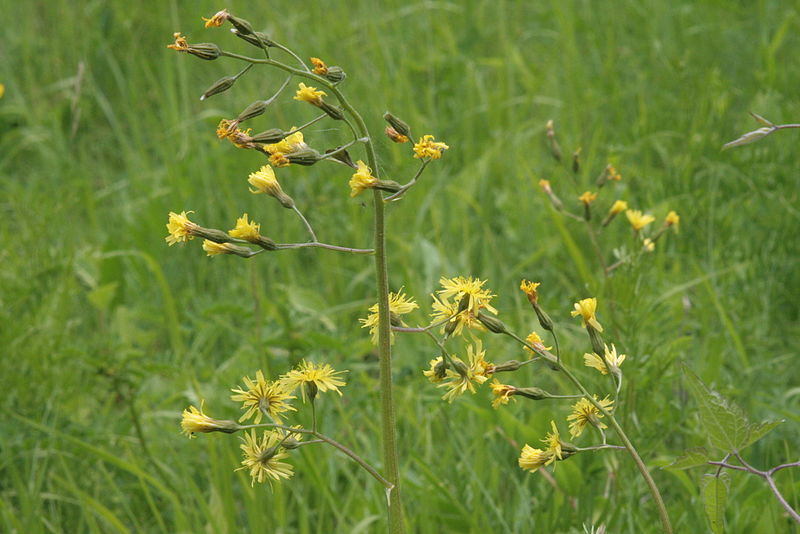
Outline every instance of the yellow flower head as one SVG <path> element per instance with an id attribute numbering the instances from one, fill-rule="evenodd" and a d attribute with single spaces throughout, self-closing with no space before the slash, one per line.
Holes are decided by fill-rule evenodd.
<path id="1" fill-rule="evenodd" d="M 542 284 L 538 282 L 531 282 L 526 280 L 522 280 L 520 286 L 520 290 L 526 294 L 529 301 L 532 305 L 538 304 L 538 297 L 537 288 Z"/>
<path id="2" fill-rule="evenodd" d="M 545 438 L 541 441 L 547 445 L 547 450 L 553 453 L 554 458 L 561 460 L 563 456 L 562 451 L 562 447 L 560 437 L 558 430 L 554 421 L 551 421 L 552 432 L 547 434 Z"/>
<path id="3" fill-rule="evenodd" d="M 447 391 L 442 397 L 442 399 L 452 403 L 455 399 L 468 391 L 473 394 L 476 392 L 475 385 L 472 383 L 475 376 L 471 368 L 465 365 L 463 361 L 456 357 L 452 357 L 454 363 L 462 369 L 463 373 L 448 367 L 446 374 L 446 379 L 438 387 L 447 389 Z"/>
<path id="4" fill-rule="evenodd" d="M 187 212 L 185 211 L 178 214 L 171 212 L 169 214 L 169 219 L 166 226 L 168 230 L 169 234 L 165 239 L 170 246 L 179 242 L 186 242 L 194 237 L 193 233 L 199 226 L 188 219 L 188 214 L 194 213 L 191 211 Z"/>
<path id="5" fill-rule="evenodd" d="M 419 141 L 419 142 L 414 145 L 413 150 L 415 154 L 414 158 L 423 159 L 427 158 L 434 159 L 440 159 L 442 151 L 449 149 L 449 146 L 442 142 L 434 142 L 434 135 L 424 135 Z"/>
<path id="6" fill-rule="evenodd" d="M 4 95 L 5 91 L 5 85 L 1 83 L 0 84 L 0 97 L 1 99 Z"/>
<path id="7" fill-rule="evenodd" d="M 207 257 L 226 254 L 234 254 L 233 245 L 226 243 L 219 243 L 205 239 L 204 240 L 202 246 L 203 250 L 207 253 Z"/>
<path id="8" fill-rule="evenodd" d="M 630 210 L 630 209 L 625 212 L 628 219 L 630 223 L 634 230 L 638 231 L 654 221 L 655 221 L 655 217 L 651 215 L 643 215 L 640 210 Z"/>
<path id="9" fill-rule="evenodd" d="M 295 398 L 282 385 L 280 381 L 268 382 L 260 369 L 256 373 L 256 379 L 252 380 L 248 377 L 242 377 L 247 389 L 238 388 L 230 390 L 236 394 L 231 396 L 231 400 L 243 403 L 241 408 L 246 411 L 238 421 L 242 422 L 255 415 L 254 423 L 259 424 L 265 412 L 271 418 L 277 422 L 281 421 L 281 413 L 296 410 L 286 402 Z"/>
<path id="10" fill-rule="evenodd" d="M 350 196 L 354 197 L 367 189 L 375 187 L 378 183 L 378 179 L 371 175 L 371 170 L 363 161 L 359 160 L 357 162 L 357 171 L 353 174 L 349 183 L 351 190 Z"/>
<path id="11" fill-rule="evenodd" d="M 277 168 L 289 166 L 291 162 L 285 154 L 280 152 L 276 152 L 269 157 L 270 164 Z"/>
<path id="12" fill-rule="evenodd" d="M 409 141 L 409 139 L 407 136 L 400 133 L 394 128 L 391 126 L 387 126 L 385 129 L 385 133 L 390 140 L 396 143 L 405 143 Z"/>
<path id="13" fill-rule="evenodd" d="M 648 252 L 653 252 L 655 248 L 655 242 L 650 238 L 645 238 L 643 241 L 643 245 L 644 249 Z"/>
<path id="14" fill-rule="evenodd" d="M 237 129 L 237 123 L 234 121 L 226 119 L 222 119 L 217 127 L 216 134 L 219 139 L 223 139 L 227 138 L 233 134 Z"/>
<path id="15" fill-rule="evenodd" d="M 248 214 L 244 213 L 241 217 L 237 219 L 236 226 L 235 228 L 228 231 L 228 234 L 232 237 L 246 240 L 252 242 L 257 242 L 261 236 L 260 235 L 260 225 L 254 221 L 248 221 Z"/>
<path id="16" fill-rule="evenodd" d="M 210 19 L 204 18 L 206 17 L 201 17 L 204 22 L 205 20 L 205 28 L 214 27 L 219 27 L 228 19 L 229 15 L 228 10 L 224 9 L 214 14 Z"/>
<path id="17" fill-rule="evenodd" d="M 543 349 L 549 351 L 553 348 L 544 346 L 542 339 L 537 332 L 533 331 L 526 337 L 526 341 L 535 347 Z M 524 350 L 530 353 L 534 353 L 535 352 L 528 347 L 524 345 Z"/>
<path id="18" fill-rule="evenodd" d="M 571 421 L 569 425 L 571 438 L 575 438 L 581 435 L 587 424 L 591 424 L 600 430 L 608 428 L 605 424 L 599 421 L 604 415 L 593 403 L 586 398 L 581 398 L 573 407 L 573 412 L 567 417 L 567 421 Z M 613 407 L 613 401 L 607 397 L 597 402 L 609 412 Z M 597 401 L 597 396 L 593 397 Z"/>
<path id="19" fill-rule="evenodd" d="M 680 223 L 680 216 L 674 211 L 670 211 L 667 215 L 664 222 L 665 226 L 673 226 L 677 229 Z"/>
<path id="20" fill-rule="evenodd" d="M 318 90 L 314 87 L 308 86 L 301 82 L 294 98 L 296 100 L 306 102 L 319 107 L 323 104 L 322 96 L 327 96 L 325 92 Z"/>
<path id="21" fill-rule="evenodd" d="M 488 290 L 481 287 L 487 282 L 471 277 L 467 278 L 460 276 L 448 279 L 444 277 L 440 279 L 443 289 L 438 291 L 439 298 L 433 295 L 434 322 L 448 318 L 458 313 L 450 322 L 455 324 L 453 335 L 460 334 L 464 326 L 484 330 L 483 326 L 477 318 L 478 312 L 485 310 L 496 315 L 498 311 L 489 304 L 494 295 Z"/>
<path id="22" fill-rule="evenodd" d="M 484 383 L 494 372 L 494 365 L 485 360 L 485 352 L 482 348 L 482 344 L 480 340 L 467 348 L 468 365 L 456 357 L 451 358 L 456 369 L 449 365 L 442 379 L 439 365 L 441 358 L 430 361 L 431 369 L 423 373 L 434 383 L 441 382 L 438 387 L 446 388 L 447 392 L 441 398 L 451 403 L 454 399 L 468 391 L 473 394 L 476 392 L 475 383 L 480 384 Z"/>
<path id="23" fill-rule="evenodd" d="M 182 432 L 190 438 L 195 438 L 195 433 L 208 433 L 218 431 L 229 433 L 233 432 L 239 427 L 235 422 L 227 420 L 217 420 L 210 417 L 203 413 L 203 404 L 202 401 L 199 411 L 195 406 L 191 406 L 187 409 L 183 411 L 181 424 Z"/>
<path id="24" fill-rule="evenodd" d="M 580 195 L 579 200 L 586 206 L 588 206 L 592 204 L 596 198 L 597 197 L 597 193 L 593 193 L 589 191 L 587 191 Z"/>
<path id="25" fill-rule="evenodd" d="M 348 371 L 336 371 L 328 364 L 322 364 L 318 366 L 311 362 L 302 361 L 298 368 L 290 371 L 280 378 L 281 385 L 289 392 L 293 392 L 297 387 L 307 385 L 322 392 L 335 391 L 341 396 L 342 394 L 338 387 L 342 387 L 347 384 L 338 376 Z M 305 387 L 301 391 L 305 402 L 306 389 Z"/>
<path id="26" fill-rule="evenodd" d="M 389 301 L 390 319 L 393 326 L 402 326 L 402 321 L 401 316 L 410 312 L 419 307 L 413 298 L 406 297 L 401 288 L 397 293 L 393 292 L 389 294 Z M 369 328 L 373 343 L 377 345 L 378 341 L 379 308 L 377 303 L 369 308 L 370 313 L 366 319 L 360 319 L 363 328 Z M 391 337 L 392 343 L 395 337 L 392 332 Z"/>
<path id="27" fill-rule="evenodd" d="M 264 151 L 272 155 L 279 154 L 287 155 L 307 148 L 309 146 L 305 143 L 303 133 L 300 131 L 296 131 L 290 135 L 289 135 L 279 142 L 278 143 L 270 144 L 264 146 Z"/>
<path id="28" fill-rule="evenodd" d="M 608 174 L 608 179 L 611 180 L 616 181 L 620 181 L 622 178 L 620 174 L 618 172 L 613 165 L 609 164 L 606 169 Z"/>
<path id="29" fill-rule="evenodd" d="M 612 372 L 617 373 L 620 367 L 626 358 L 625 354 L 618 355 L 614 344 L 612 344 L 610 350 L 607 344 L 604 345 L 604 358 L 595 353 L 589 354 L 588 353 L 584 354 L 584 361 L 586 366 L 596 368 L 601 374 L 605 375 L 608 374 L 610 368 Z"/>
<path id="30" fill-rule="evenodd" d="M 585 298 L 574 304 L 574 309 L 571 313 L 572 317 L 580 316 L 582 317 L 584 326 L 591 325 L 597 332 L 602 332 L 603 328 L 597 320 L 595 314 L 596 314 L 597 300 L 596 298 Z"/>
<path id="31" fill-rule="evenodd" d="M 493 409 L 497 409 L 502 405 L 508 404 L 509 400 L 516 400 L 511 398 L 516 390 L 514 386 L 503 384 L 496 379 L 494 379 L 490 385 L 494 398 L 492 402 Z"/>
<path id="32" fill-rule="evenodd" d="M 179 32 L 175 32 L 173 35 L 175 42 L 166 46 L 169 48 L 178 51 L 188 51 L 189 47 L 188 43 L 185 37 Z"/>
<path id="33" fill-rule="evenodd" d="M 288 453 L 279 445 L 283 439 L 283 435 L 276 431 L 265 431 L 260 440 L 257 438 L 255 428 L 248 433 L 244 434 L 243 439 L 244 443 L 240 446 L 245 456 L 239 469 L 248 469 L 252 480 L 251 485 L 257 482 L 262 483 L 266 480 L 270 482 L 274 479 L 279 482 L 281 478 L 289 479 L 293 474 L 292 465 L 279 461 L 288 457 Z"/>
<path id="34" fill-rule="evenodd" d="M 328 69 L 324 61 L 319 58 L 315 57 L 311 57 L 310 60 L 314 66 L 313 73 L 321 76 L 325 76 L 328 72 Z"/>
<path id="35" fill-rule="evenodd" d="M 616 215 L 628 209 L 628 205 L 626 201 L 622 200 L 616 200 L 609 210 L 609 215 Z"/>
<path id="36" fill-rule="evenodd" d="M 555 458 L 552 452 L 548 450 L 544 450 L 533 448 L 526 444 L 522 450 L 518 462 L 520 468 L 532 472 L 536 472 L 540 467 L 551 464 L 555 459 Z"/>
<path id="37" fill-rule="evenodd" d="M 283 193 L 282 189 L 275 176 L 273 169 L 268 165 L 264 165 L 256 172 L 249 174 L 248 183 L 256 188 L 255 190 L 251 189 L 251 193 L 256 194 L 266 193 L 272 196 L 282 195 Z"/>
<path id="38" fill-rule="evenodd" d="M 481 340 L 476 340 L 475 344 L 467 346 L 467 353 L 469 364 L 469 368 L 474 380 L 480 384 L 484 383 L 489 378 L 493 375 L 495 366 L 491 363 L 486 361 L 485 356 L 485 351 L 483 349 Z"/>
<path id="39" fill-rule="evenodd" d="M 538 183 L 541 188 L 548 194 L 552 193 L 551 185 L 549 180 L 541 179 Z"/>

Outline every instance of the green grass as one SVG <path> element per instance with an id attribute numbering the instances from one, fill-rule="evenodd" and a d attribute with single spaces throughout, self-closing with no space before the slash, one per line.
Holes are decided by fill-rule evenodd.
<path id="1" fill-rule="evenodd" d="M 785 418 L 787 422 L 747 451 L 752 464 L 765 467 L 796 459 L 798 395 L 799 198 L 797 131 L 780 132 L 757 144 L 720 153 L 720 145 L 755 127 L 748 110 L 785 123 L 800 120 L 799 11 L 788 2 L 551 1 L 387 2 L 304 3 L 300 8 L 232 1 L 228 7 L 305 56 L 319 56 L 349 73 L 343 87 L 377 135 L 386 108 L 452 146 L 415 189 L 389 209 L 390 283 L 417 297 L 423 309 L 412 321 L 424 322 L 439 276 L 472 275 L 488 280 L 503 320 L 524 333 L 535 321 L 517 286 L 523 277 L 542 281 L 542 301 L 560 327 L 562 347 L 577 365 L 588 344 L 569 310 L 578 297 L 598 296 L 601 320 L 628 359 L 621 417 L 649 466 L 660 466 L 703 439 L 677 365 L 681 360 L 756 418 Z M 325 359 L 351 371 L 343 399 L 330 398 L 321 411 L 326 430 L 380 465 L 377 370 L 372 348 L 356 320 L 375 299 L 370 260 L 308 249 L 243 259 L 205 257 L 198 243 L 169 248 L 164 242 L 166 213 L 194 209 L 197 222 L 227 229 L 246 210 L 279 242 L 304 241 L 303 228 L 290 213 L 247 192 L 246 178 L 264 159 L 216 140 L 215 123 L 274 90 L 284 79 L 276 70 L 256 69 L 228 92 L 201 103 L 197 98 L 212 82 L 241 68 L 232 61 L 205 62 L 166 50 L 174 30 L 242 52 L 248 48 L 224 30 L 203 30 L 200 19 L 225 6 L 206 2 L 53 2 L 7 5 L 0 70 L 6 93 L 0 101 L 0 262 L 0 403 L 0 530 L 7 532 L 382 532 L 384 497 L 380 486 L 334 450 L 306 448 L 292 458 L 298 475 L 276 488 L 254 487 L 240 470 L 237 439 L 212 434 L 190 442 L 178 434 L 179 411 L 203 398 L 214 417 L 236 418 L 227 390 L 260 368 L 277 376 L 302 357 Z M 583 532 L 583 525 L 608 524 L 608 532 L 657 532 L 657 515 L 632 464 L 620 453 L 585 454 L 559 463 L 553 474 L 560 489 L 515 467 L 520 446 L 540 440 L 552 419 L 563 420 L 567 405 L 523 402 L 494 412 L 485 391 L 448 406 L 419 373 L 436 352 L 422 338 L 400 337 L 394 348 L 403 474 L 410 532 Z M 625 177 L 615 191 L 637 208 L 680 212 L 683 226 L 638 266 L 604 280 L 581 224 L 555 215 L 536 183 L 546 177 L 570 204 L 611 160 Z M 281 181 L 329 243 L 370 246 L 370 210 L 348 196 L 348 173 L 337 167 L 319 165 L 283 171 Z M 731 532 L 790 532 L 793 527 L 760 480 L 734 475 L 727 517 Z M 654 469 L 677 532 L 707 531 L 697 487 L 700 472 L 680 474 Z M 251 124 L 257 130 L 302 124 L 313 112 L 287 97 Z M 566 155 L 582 146 L 583 169 L 576 181 L 548 155 L 543 126 L 553 118 Z M 403 181 L 416 167 L 401 148 L 380 143 L 379 156 L 387 176 Z M 527 367 L 514 382 L 564 391 L 568 385 L 554 374 Z M 521 356 L 512 344 L 486 335 L 489 359 L 500 361 Z M 791 504 L 800 505 L 800 481 L 785 470 L 778 483 Z M 328 122 L 306 134 L 316 147 L 342 139 Z M 621 220 L 601 237 L 607 251 L 630 238 Z"/>

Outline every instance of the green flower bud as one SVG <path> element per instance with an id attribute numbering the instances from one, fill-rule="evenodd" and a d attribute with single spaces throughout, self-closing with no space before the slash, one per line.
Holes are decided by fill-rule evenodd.
<path id="1" fill-rule="evenodd" d="M 383 116 L 384 120 L 385 120 L 400 134 L 410 138 L 411 136 L 411 132 L 410 128 L 407 123 L 387 111 Z"/>

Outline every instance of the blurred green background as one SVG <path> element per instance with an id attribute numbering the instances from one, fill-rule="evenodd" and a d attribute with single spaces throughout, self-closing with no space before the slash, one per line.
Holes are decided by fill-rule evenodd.
<path id="1" fill-rule="evenodd" d="M 306 57 L 319 56 L 349 73 L 343 87 L 377 137 L 387 108 L 451 147 L 405 198 L 389 207 L 390 282 L 418 298 L 422 309 L 408 322 L 424 324 L 440 276 L 471 275 L 487 280 L 503 319 L 524 335 L 536 321 L 518 287 L 521 277 L 542 281 L 542 302 L 558 324 L 565 356 L 601 392 L 608 386 L 580 365 L 588 341 L 569 311 L 576 299 L 597 295 L 609 338 L 628 356 L 620 417 L 661 487 L 677 533 L 707 531 L 697 484 L 702 471 L 674 473 L 657 468 L 703 440 L 678 364 L 683 361 L 756 419 L 783 418 L 787 422 L 745 452 L 759 468 L 797 459 L 798 431 L 798 250 L 800 161 L 797 130 L 780 132 L 756 144 L 720 153 L 721 145 L 758 126 L 747 114 L 752 110 L 776 122 L 800 122 L 800 11 L 793 1 L 547 1 L 226 2 L 2 1 L 6 22 L 0 30 L 0 189 L 0 348 L 0 404 L 0 530 L 4 532 L 265 532 L 286 533 L 383 532 L 384 495 L 379 485 L 334 450 L 308 447 L 291 456 L 297 475 L 281 485 L 254 487 L 239 466 L 238 438 L 213 434 L 190 441 L 178 433 L 180 410 L 203 399 L 212 417 L 238 418 L 228 391 L 260 368 L 276 377 L 304 357 L 350 370 L 344 398 L 324 398 L 323 428 L 380 467 L 377 370 L 373 348 L 356 320 L 375 299 L 370 259 L 308 249 L 253 257 L 205 257 L 198 240 L 171 248 L 164 241 L 168 211 L 195 210 L 194 221 L 227 230 L 244 211 L 262 224 L 262 232 L 283 243 L 306 240 L 299 221 L 269 199 L 248 193 L 246 179 L 265 159 L 215 139 L 215 125 L 275 90 L 285 78 L 275 70 L 256 68 L 230 91 L 201 103 L 197 97 L 214 81 L 241 68 L 234 60 L 204 61 L 165 49 L 179 29 L 193 42 L 213 41 L 234 52 L 256 53 L 224 29 L 204 29 L 200 18 L 226 7 Z M 495 412 L 486 388 L 449 406 L 420 373 L 437 352 L 424 338 L 403 336 L 395 344 L 395 375 L 406 504 L 411 532 L 579 532 L 605 523 L 609 532 L 657 532 L 657 514 L 631 462 L 620 452 L 584 454 L 557 464 L 552 479 L 519 471 L 515 461 L 524 442 L 536 446 L 555 418 L 565 434 L 568 404 L 518 402 Z M 581 224 L 555 214 L 536 183 L 546 177 L 571 209 L 609 161 L 624 179 L 603 189 L 597 205 L 605 208 L 617 197 L 661 217 L 674 208 L 682 217 L 680 234 L 664 236 L 653 254 L 605 279 Z M 349 199 L 347 168 L 324 165 L 283 169 L 278 177 L 327 242 L 369 248 L 371 211 L 361 198 Z M 792 525 L 761 480 L 734 474 L 726 515 L 731 532 L 791 532 Z M 302 124 L 315 114 L 288 94 L 250 125 L 256 131 Z M 417 166 L 404 149 L 380 141 L 379 156 L 385 175 L 405 182 Z M 551 158 L 543 128 L 553 118 L 565 155 L 581 146 L 583 168 L 577 176 Z M 542 367 L 529 366 L 506 381 L 563 392 L 569 385 Z M 322 149 L 346 138 L 339 125 L 324 121 L 305 132 L 310 143 Z M 621 219 L 604 231 L 600 244 L 611 262 L 613 248 L 631 244 L 629 230 Z M 484 334 L 488 358 L 498 362 L 523 356 L 513 344 Z M 779 487 L 797 509 L 800 483 L 788 469 L 779 475 Z"/>

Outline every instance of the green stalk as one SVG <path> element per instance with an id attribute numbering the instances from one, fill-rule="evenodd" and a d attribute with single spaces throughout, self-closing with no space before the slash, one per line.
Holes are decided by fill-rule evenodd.
<path id="1" fill-rule="evenodd" d="M 559 364 L 560 369 L 580 390 L 587 399 L 599 410 L 606 416 L 632 458 L 645 481 L 654 499 L 662 525 L 664 532 L 670 534 L 673 532 L 667 510 L 663 500 L 655 482 L 631 441 L 618 423 L 615 417 L 590 395 L 577 378 L 567 369 Z"/>
<path id="2" fill-rule="evenodd" d="M 375 265 L 379 315 L 378 336 L 378 347 L 380 367 L 381 410 L 384 466 L 388 481 L 395 486 L 389 497 L 389 534 L 405 534 L 400 487 L 399 464 L 396 431 L 396 418 L 394 409 L 391 355 L 388 276 L 385 231 L 385 218 L 384 201 L 381 193 L 377 190 L 373 190 L 374 212 Z M 328 89 L 338 100 L 341 106 L 355 121 L 358 135 L 367 139 L 365 146 L 369 166 L 376 178 L 380 178 L 374 146 L 363 118 L 352 106 L 337 87 L 328 80 L 305 70 L 298 69 L 271 59 L 257 59 L 221 50 L 221 55 L 253 63 L 270 65 L 300 77 L 312 80 Z M 349 121 L 345 121 L 348 125 L 352 126 Z"/>

